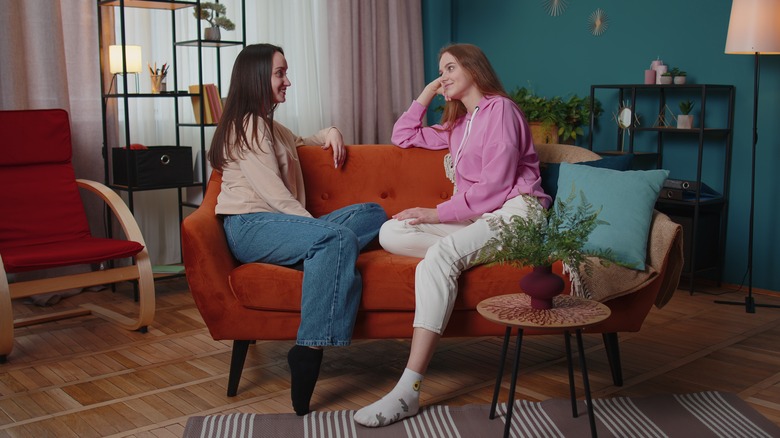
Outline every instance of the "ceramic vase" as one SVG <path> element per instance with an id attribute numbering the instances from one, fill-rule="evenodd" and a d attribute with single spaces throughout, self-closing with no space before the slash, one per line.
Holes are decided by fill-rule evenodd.
<path id="1" fill-rule="evenodd" d="M 553 308 L 553 298 L 562 293 L 565 285 L 563 279 L 552 271 L 552 266 L 536 266 L 531 273 L 523 277 L 520 281 L 520 287 L 523 292 L 531 297 L 531 307 L 534 309 L 544 310 Z"/>
<path id="2" fill-rule="evenodd" d="M 220 29 L 219 27 L 210 27 L 205 29 L 204 36 L 204 40 L 214 41 L 218 41 L 221 40 L 221 36 Z"/>
<path id="3" fill-rule="evenodd" d="M 677 128 L 680 129 L 692 129 L 693 125 L 693 115 L 681 115 L 683 114 L 677 116 Z"/>

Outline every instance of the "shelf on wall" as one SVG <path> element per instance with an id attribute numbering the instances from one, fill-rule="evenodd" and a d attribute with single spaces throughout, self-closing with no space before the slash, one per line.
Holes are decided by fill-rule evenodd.
<path id="1" fill-rule="evenodd" d="M 137 8 L 158 9 L 173 10 L 186 8 L 195 6 L 198 3 L 194 1 L 168 0 L 125 0 L 122 2 L 119 0 L 105 0 L 100 2 L 100 6 L 122 6 L 130 8 Z"/>
<path id="2" fill-rule="evenodd" d="M 175 43 L 178 46 L 182 46 L 195 47 L 199 46 L 206 47 L 226 47 L 230 46 L 243 45 L 243 42 L 239 41 L 215 40 L 188 40 Z"/>
<path id="3" fill-rule="evenodd" d="M 148 191 L 166 189 L 182 188 L 191 187 L 200 187 L 204 183 L 195 181 L 187 184 L 180 184 L 180 183 L 168 185 L 151 186 L 145 187 L 121 185 L 117 184 L 110 184 L 109 187 L 115 190 L 128 191 L 138 192 L 139 191 Z"/>

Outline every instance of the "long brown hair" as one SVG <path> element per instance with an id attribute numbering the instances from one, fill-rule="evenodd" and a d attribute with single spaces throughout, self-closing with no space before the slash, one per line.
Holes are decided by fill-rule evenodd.
<path id="1" fill-rule="evenodd" d="M 489 61 L 481 49 L 474 45 L 470 44 L 454 44 L 442 48 L 439 53 L 439 61 L 446 52 L 452 55 L 471 77 L 479 91 L 484 95 L 496 95 L 508 97 L 506 92 L 498 77 Z M 449 130 L 457 119 L 466 114 L 466 110 L 465 105 L 460 101 L 456 100 L 452 100 L 445 103 L 441 124 L 444 128 Z"/>
<path id="2" fill-rule="evenodd" d="M 271 83 L 273 57 L 276 52 L 284 54 L 282 48 L 271 44 L 256 44 L 246 46 L 237 57 L 233 67 L 229 89 L 222 116 L 214 134 L 208 154 L 208 158 L 213 168 L 221 170 L 228 159 L 234 159 L 240 155 L 242 147 L 250 148 L 257 143 L 258 129 L 252 129 L 251 139 L 247 138 L 246 126 L 254 126 L 256 118 L 261 118 L 268 127 L 271 136 L 273 136 L 273 114 L 277 104 L 273 102 Z M 230 142 L 231 137 L 236 140 Z"/>

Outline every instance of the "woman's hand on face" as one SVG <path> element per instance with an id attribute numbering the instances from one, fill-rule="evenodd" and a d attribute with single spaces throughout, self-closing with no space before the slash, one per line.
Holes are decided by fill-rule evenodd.
<path id="1" fill-rule="evenodd" d="M 450 100 L 444 93 L 444 88 L 441 82 L 441 77 L 438 77 L 426 85 L 417 100 L 420 103 L 425 106 L 428 106 L 433 99 L 437 94 L 443 95 L 446 102 Z"/>
<path id="2" fill-rule="evenodd" d="M 407 209 L 393 215 L 393 219 L 400 220 L 408 220 L 409 225 L 415 225 L 423 223 L 440 223 L 437 210 L 434 208 L 424 208 L 417 207 L 413 208 Z"/>
<path id="3" fill-rule="evenodd" d="M 330 148 L 332 148 L 334 164 L 334 167 L 337 168 L 343 164 L 346 158 L 346 150 L 343 139 L 343 136 L 337 128 L 333 127 L 327 131 L 325 142 L 322 147 L 323 150 Z"/>

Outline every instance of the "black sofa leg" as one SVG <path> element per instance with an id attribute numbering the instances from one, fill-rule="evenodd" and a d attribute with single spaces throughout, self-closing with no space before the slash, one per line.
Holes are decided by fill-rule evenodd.
<path id="1" fill-rule="evenodd" d="M 622 386 L 623 382 L 622 369 L 619 349 L 618 334 L 614 332 L 612 333 L 603 333 L 602 335 L 612 375 L 614 386 Z"/>
<path id="2" fill-rule="evenodd" d="M 254 341 L 244 340 L 234 340 L 233 345 L 229 375 L 228 380 L 227 396 L 231 397 L 236 395 L 242 372 L 249 346 Z"/>

